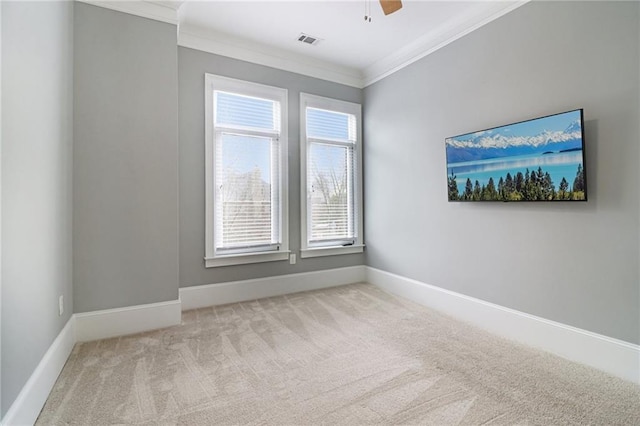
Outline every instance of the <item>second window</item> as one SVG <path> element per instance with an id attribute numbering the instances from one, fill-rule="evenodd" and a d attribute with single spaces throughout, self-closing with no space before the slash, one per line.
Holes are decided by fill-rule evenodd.
<path id="1" fill-rule="evenodd" d="M 301 257 L 308 257 L 363 252 L 362 230 L 361 135 L 361 108 L 358 104 L 301 93 L 301 120 L 302 236 L 302 246 Z"/>

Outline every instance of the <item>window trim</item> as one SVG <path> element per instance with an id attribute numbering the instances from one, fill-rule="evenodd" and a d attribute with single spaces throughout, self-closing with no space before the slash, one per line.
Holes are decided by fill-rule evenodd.
<path id="1" fill-rule="evenodd" d="M 289 255 L 288 187 L 288 93 L 287 89 L 205 73 L 205 258 L 205 268 L 224 266 L 287 260 Z M 236 252 L 222 255 L 216 254 L 215 245 L 215 181 L 215 134 L 217 130 L 214 125 L 214 90 L 236 93 L 242 95 L 268 99 L 280 102 L 280 120 L 279 153 L 280 179 L 278 191 L 280 196 L 280 227 L 279 250 Z"/>
<path id="2" fill-rule="evenodd" d="M 300 160 L 301 196 L 300 202 L 301 220 L 301 250 L 300 257 L 305 258 L 358 253 L 362 253 L 364 249 L 363 229 L 363 183 L 362 160 L 362 117 L 360 104 L 319 96 L 300 92 Z M 353 174 L 355 179 L 354 188 L 355 193 L 353 198 L 357 212 L 354 218 L 354 225 L 356 229 L 356 237 L 354 243 L 348 246 L 334 245 L 309 245 L 308 230 L 307 157 L 308 145 L 314 138 L 307 138 L 306 107 L 315 108 L 355 115 L 356 123 L 355 161 Z M 335 145 L 341 145 L 338 141 Z"/>

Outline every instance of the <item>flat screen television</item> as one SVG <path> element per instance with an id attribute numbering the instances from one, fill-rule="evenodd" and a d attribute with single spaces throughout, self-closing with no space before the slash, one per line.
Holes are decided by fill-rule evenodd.
<path id="1" fill-rule="evenodd" d="M 449 201 L 587 201 L 587 192 L 584 147 L 583 109 L 579 109 L 446 138 L 446 150 L 448 197 Z"/>

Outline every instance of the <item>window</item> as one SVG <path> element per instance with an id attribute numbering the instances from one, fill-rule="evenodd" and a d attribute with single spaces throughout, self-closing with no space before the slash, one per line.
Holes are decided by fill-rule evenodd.
<path id="1" fill-rule="evenodd" d="M 363 252 L 362 223 L 361 117 L 361 105 L 302 93 L 301 98 L 301 133 L 302 243 L 301 258 Z"/>
<path id="2" fill-rule="evenodd" d="M 282 260 L 288 259 L 288 248 L 287 191 L 284 185 L 287 180 L 287 90 L 213 75 L 205 74 L 205 100 L 206 128 L 205 132 L 206 178 L 206 243 L 205 264 L 209 267 Z"/>

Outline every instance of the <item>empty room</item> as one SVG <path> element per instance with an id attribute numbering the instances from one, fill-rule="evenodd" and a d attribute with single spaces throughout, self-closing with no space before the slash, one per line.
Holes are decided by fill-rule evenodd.
<path id="1" fill-rule="evenodd" d="M 425 425 L 640 425 L 640 1 L 221 0 L 201 1 L 4 1 L 0 1 L 0 186 L 0 424 L 5 425 L 421 424 Z"/>

